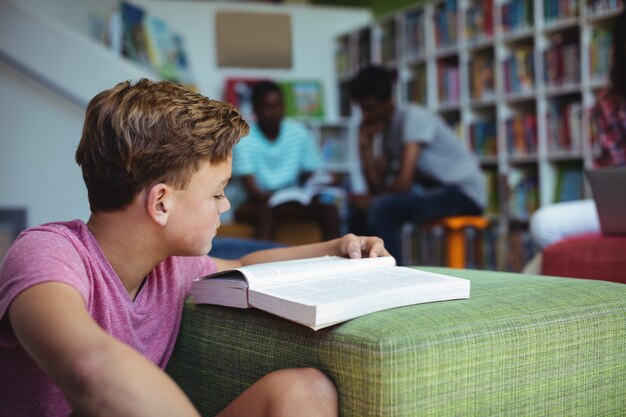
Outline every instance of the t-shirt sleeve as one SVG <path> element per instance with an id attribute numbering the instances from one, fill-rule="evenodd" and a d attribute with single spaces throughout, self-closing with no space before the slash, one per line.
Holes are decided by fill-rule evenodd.
<path id="1" fill-rule="evenodd" d="M 0 344 L 7 340 L 8 335 L 5 331 L 8 326 L 6 317 L 9 306 L 17 296 L 25 290 L 35 285 L 47 282 L 60 282 L 68 284 L 77 290 L 87 303 L 89 295 L 89 285 L 85 267 L 76 249 L 68 239 L 58 234 L 44 231 L 30 231 L 23 234 L 17 239 L 9 250 L 0 268 L 0 323 L 2 331 L 0 331 Z"/>
<path id="2" fill-rule="evenodd" d="M 183 282 L 183 291 L 185 295 L 189 295 L 193 280 L 217 272 L 217 268 L 215 262 L 208 256 L 196 256 L 192 257 L 178 257 L 178 262 L 184 266 L 181 272 L 182 276 L 180 278 Z"/>
<path id="3" fill-rule="evenodd" d="M 403 142 L 407 142 L 430 143 L 434 140 L 436 129 L 437 120 L 436 115 L 432 114 L 428 111 L 414 107 L 407 107 L 402 126 L 402 132 Z"/>

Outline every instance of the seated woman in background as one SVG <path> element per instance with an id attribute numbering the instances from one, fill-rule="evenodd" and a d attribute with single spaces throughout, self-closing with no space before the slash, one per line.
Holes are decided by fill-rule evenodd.
<path id="1" fill-rule="evenodd" d="M 610 84 L 607 90 L 599 95 L 595 104 L 590 110 L 590 120 L 596 141 L 600 148 L 600 154 L 594 159 L 594 167 L 626 166 L 626 9 L 620 13 L 615 23 L 613 34 L 612 62 L 609 77 Z M 531 218 L 530 225 L 531 238 L 541 252 L 545 247 L 569 237 L 589 233 L 600 232 L 600 225 L 595 205 L 593 198 L 575 201 L 556 203 L 538 209 Z M 539 262 L 540 257 L 534 261 Z"/>

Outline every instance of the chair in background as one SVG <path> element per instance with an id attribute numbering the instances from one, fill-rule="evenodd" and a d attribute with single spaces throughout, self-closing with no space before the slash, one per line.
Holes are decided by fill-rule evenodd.
<path id="1" fill-rule="evenodd" d="M 626 235 L 609 235 L 598 233 L 594 233 L 569 238 L 553 244 L 544 249 L 542 264 L 542 274 L 547 275 L 578 278 L 597 279 L 622 283 L 626 283 Z"/>
<path id="2" fill-rule="evenodd" d="M 467 252 L 466 248 L 472 243 L 477 249 L 475 256 L 477 259 L 481 259 L 480 246 L 473 241 L 471 243 L 467 239 L 469 227 L 480 232 L 484 231 L 489 225 L 489 221 L 486 217 L 480 216 L 450 216 L 438 219 L 423 226 L 418 226 L 430 231 L 440 227 L 443 230 L 445 238 L 445 266 L 452 268 L 462 268 L 466 267 Z M 412 224 L 406 224 L 402 231 L 403 264 L 409 264 L 414 262 L 412 254 L 415 237 L 413 232 L 415 228 Z M 477 236 L 473 235 L 475 240 Z"/>

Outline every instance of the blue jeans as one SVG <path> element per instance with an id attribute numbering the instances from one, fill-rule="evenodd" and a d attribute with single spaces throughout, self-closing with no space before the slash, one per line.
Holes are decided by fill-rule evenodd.
<path id="1" fill-rule="evenodd" d="M 443 217 L 462 215 L 479 215 L 483 213 L 483 209 L 459 190 L 457 186 L 443 186 L 431 188 L 426 188 L 416 185 L 408 192 L 395 194 L 384 194 L 373 198 L 366 213 L 351 205 L 348 220 L 350 232 L 363 235 L 374 235 L 382 238 L 388 251 L 401 263 L 401 228 L 404 223 L 424 224 Z"/>

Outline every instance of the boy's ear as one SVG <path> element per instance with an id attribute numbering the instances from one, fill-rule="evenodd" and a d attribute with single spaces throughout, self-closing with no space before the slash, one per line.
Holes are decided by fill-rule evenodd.
<path id="1" fill-rule="evenodd" d="M 162 226 L 166 226 L 171 208 L 172 189 L 167 184 L 159 183 L 149 187 L 147 194 L 146 209 L 149 216 L 153 221 Z"/>

